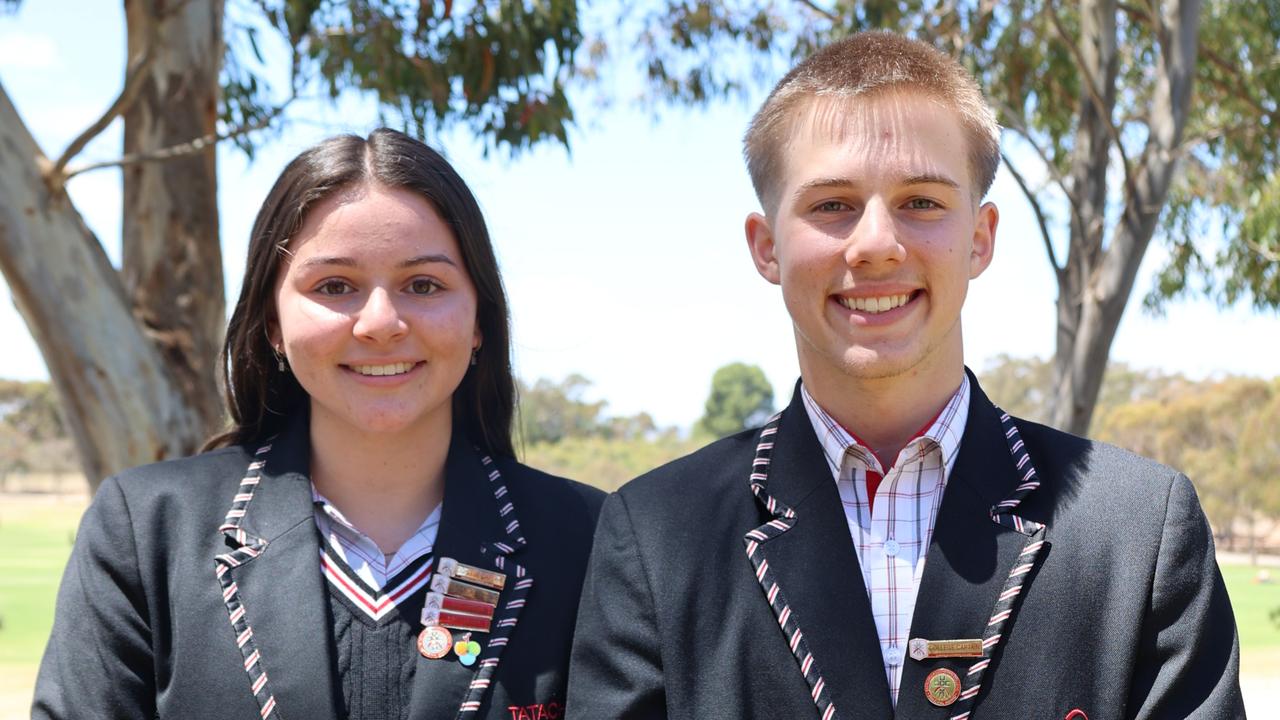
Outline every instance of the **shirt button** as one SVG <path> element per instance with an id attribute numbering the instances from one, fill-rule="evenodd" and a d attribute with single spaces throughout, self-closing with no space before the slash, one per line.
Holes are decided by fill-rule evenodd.
<path id="1" fill-rule="evenodd" d="M 891 646 L 884 651 L 884 659 L 887 664 L 895 666 L 901 664 L 903 657 L 902 650 L 897 646 Z"/>
<path id="2" fill-rule="evenodd" d="M 890 557 L 894 557 L 898 555 L 901 549 L 900 544 L 895 539 L 889 539 L 884 542 L 883 548 L 884 554 Z"/>

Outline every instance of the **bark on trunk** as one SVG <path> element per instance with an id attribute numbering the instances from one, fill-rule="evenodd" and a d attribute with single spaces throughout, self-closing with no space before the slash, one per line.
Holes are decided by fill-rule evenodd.
<path id="1" fill-rule="evenodd" d="M 201 432 L 200 423 L 169 374 L 167 363 L 133 318 L 120 277 L 64 192 L 50 192 L 42 172 L 50 165 L 0 85 L 0 265 L 16 304 L 39 346 L 62 404 L 64 419 L 76 445 L 85 474 L 95 488 L 102 477 L 124 468 L 187 452 Z"/>
<path id="2" fill-rule="evenodd" d="M 1073 197 L 1071 240 L 1065 272 L 1059 284 L 1057 345 L 1054 364 L 1055 391 L 1051 423 L 1081 436 L 1089 430 L 1110 351 L 1144 256 L 1157 227 L 1177 165 L 1179 146 L 1189 110 L 1199 22 L 1200 0 L 1167 0 L 1159 6 L 1159 61 L 1154 69 L 1155 83 L 1149 115 L 1145 119 L 1150 133 L 1141 154 L 1130 169 L 1132 185 L 1123 192 L 1121 218 L 1105 246 L 1105 212 L 1108 195 L 1107 176 L 1112 145 L 1110 124 L 1116 96 L 1116 2 L 1112 0 L 1086 0 L 1081 3 L 1081 41 L 1082 75 L 1095 80 L 1095 93 L 1082 92 L 1080 123 L 1071 175 Z"/>
<path id="3" fill-rule="evenodd" d="M 217 360 L 226 320 L 216 192 L 216 156 L 213 144 L 200 152 L 160 162 L 145 162 L 125 167 L 123 177 L 122 271 L 126 295 L 144 333 L 156 346 L 180 392 L 198 419 L 200 438 L 188 439 L 183 448 L 188 451 L 223 424 L 223 410 L 216 383 Z M 153 59 L 141 84 L 137 100 L 124 114 L 124 152 L 127 156 L 172 147 L 215 132 L 219 89 L 218 75 L 222 56 L 223 0 L 125 0 L 130 58 L 150 49 Z"/>

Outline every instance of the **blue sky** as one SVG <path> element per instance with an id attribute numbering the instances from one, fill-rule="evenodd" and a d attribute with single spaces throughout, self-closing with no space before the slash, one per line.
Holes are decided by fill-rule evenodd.
<path id="1" fill-rule="evenodd" d="M 618 97 L 606 108 L 591 93 L 575 97 L 580 126 L 571 135 L 572 151 L 547 145 L 509 160 L 502 152 L 485 157 L 480 143 L 458 131 L 437 141 L 479 197 L 493 235 L 513 309 L 516 369 L 525 380 L 581 373 L 616 414 L 649 411 L 660 423 L 687 426 L 700 415 L 714 369 L 735 360 L 762 365 L 783 403 L 797 373 L 791 329 L 778 289 L 757 277 L 741 234 L 744 216 L 758 208 L 740 157 L 740 138 L 756 100 L 718 104 L 703 110 L 661 110 L 656 115 L 631 101 L 640 88 L 639 69 L 613 66 L 608 83 Z M 16 15 L 0 17 L 0 81 L 47 154 L 56 155 L 109 105 L 122 84 L 124 31 L 121 4 L 83 0 L 61 4 L 27 0 Z M 1035 224 L 1017 187 L 1002 169 L 990 197 L 1002 210 L 994 263 L 971 287 L 964 313 L 966 360 L 977 369 L 999 354 L 1048 356 L 1053 350 L 1055 286 Z M 1133 364 L 1202 376 L 1235 373 L 1274 376 L 1280 351 L 1280 318 L 1239 308 L 1222 310 L 1204 300 L 1173 304 L 1164 318 L 1147 317 L 1134 301 L 1126 315 L 1111 357 Z M 283 136 L 262 147 L 252 164 L 230 146 L 219 149 L 221 230 L 229 297 L 237 295 L 250 222 L 283 165 L 300 150 L 326 135 L 346 131 L 364 133 L 377 125 L 376 108 L 359 98 L 345 98 L 337 109 L 325 103 L 303 103 L 291 109 Z M 78 176 L 70 184 L 72 199 L 114 260 L 119 257 L 120 174 L 113 168 Z M 0 333 L 7 341 L 0 359 L 0 378 L 47 378 L 43 362 L 4 285 L 0 284 Z M 84 152 L 80 160 L 110 159 L 120 153 L 119 121 Z M 1163 254 L 1153 247 L 1140 276 L 1135 298 L 1145 293 Z"/>

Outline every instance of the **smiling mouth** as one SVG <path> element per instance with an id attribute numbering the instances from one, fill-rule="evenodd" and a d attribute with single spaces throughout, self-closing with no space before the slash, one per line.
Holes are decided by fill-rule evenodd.
<path id="1" fill-rule="evenodd" d="M 359 374 L 366 376 L 391 376 L 404 374 L 410 371 L 416 367 L 418 363 L 404 362 L 381 365 L 347 365 L 346 367 Z"/>
<path id="2" fill-rule="evenodd" d="M 865 297 L 851 298 L 840 296 L 836 297 L 837 302 L 848 309 L 871 314 L 876 314 L 897 308 L 907 303 L 914 297 L 915 293 L 882 296 L 878 297 Z"/>

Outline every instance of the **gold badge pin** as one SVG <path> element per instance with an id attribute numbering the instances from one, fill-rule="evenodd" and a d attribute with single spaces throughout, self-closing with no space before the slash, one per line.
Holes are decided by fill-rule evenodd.
<path id="1" fill-rule="evenodd" d="M 938 658 L 967 657 L 983 657 L 982 639 L 974 639 L 929 640 L 922 638 L 914 638 L 909 641 L 908 648 L 910 657 L 918 661 L 927 659 Z"/>
<path id="2" fill-rule="evenodd" d="M 500 596 L 498 592 L 452 579 L 442 574 L 437 574 L 432 577 L 431 584 L 431 591 L 455 597 L 482 602 L 491 605 L 496 605 L 499 601 Z"/>
<path id="3" fill-rule="evenodd" d="M 452 558 L 441 558 L 438 569 L 440 573 L 453 578 L 488 587 L 497 590 L 501 590 L 505 587 L 506 575 L 500 572 L 487 570 L 461 563 Z"/>
<path id="4" fill-rule="evenodd" d="M 960 695 L 960 678 L 954 671 L 944 668 L 938 668 L 929 673 L 924 684 L 925 695 L 929 702 L 936 706 L 943 707 L 953 704 Z"/>

